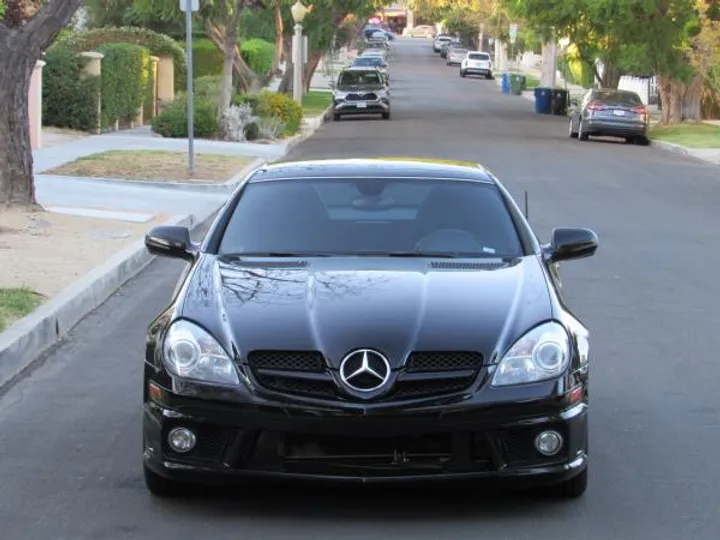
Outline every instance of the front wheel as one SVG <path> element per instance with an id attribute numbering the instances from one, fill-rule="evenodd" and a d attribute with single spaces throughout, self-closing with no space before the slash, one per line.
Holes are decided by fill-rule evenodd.
<path id="1" fill-rule="evenodd" d="M 466 72 L 464 70 L 460 70 L 460 77 L 466 77 Z"/>
<path id="2" fill-rule="evenodd" d="M 340 121 L 341 119 L 341 115 L 337 113 L 334 113 L 333 116 L 333 121 Z"/>
<path id="3" fill-rule="evenodd" d="M 164 498 L 168 498 L 182 496 L 188 492 L 188 485 L 184 483 L 168 479 L 154 472 L 145 465 L 143 465 L 143 469 L 145 485 L 152 495 Z"/>
<path id="4" fill-rule="evenodd" d="M 578 132 L 573 130 L 573 124 L 572 117 L 569 121 L 569 137 L 572 138 L 577 138 L 578 136 Z"/>
<path id="5" fill-rule="evenodd" d="M 581 141 L 587 141 L 589 140 L 589 136 L 583 129 L 582 125 L 582 121 L 579 122 L 578 131 L 578 140 Z"/>
<path id="6" fill-rule="evenodd" d="M 389 110 L 388 112 L 382 113 L 382 119 L 386 120 L 390 120 L 391 118 L 391 114 Z"/>
<path id="7" fill-rule="evenodd" d="M 638 136 L 634 138 L 634 140 L 635 144 L 641 146 L 647 146 L 650 144 L 650 140 L 645 136 Z"/>

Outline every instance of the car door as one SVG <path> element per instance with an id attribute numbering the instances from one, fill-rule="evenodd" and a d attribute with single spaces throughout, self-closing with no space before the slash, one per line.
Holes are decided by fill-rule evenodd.
<path id="1" fill-rule="evenodd" d="M 590 101 L 592 96 L 593 91 L 589 90 L 583 97 L 578 106 L 574 107 L 572 114 L 573 131 L 578 131 L 581 122 L 583 118 L 583 114 L 587 105 Z"/>

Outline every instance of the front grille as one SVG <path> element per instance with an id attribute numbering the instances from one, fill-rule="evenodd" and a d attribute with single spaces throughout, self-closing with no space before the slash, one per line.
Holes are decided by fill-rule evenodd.
<path id="1" fill-rule="evenodd" d="M 360 100 L 368 101 L 372 101 L 377 100 L 377 94 L 375 93 L 357 94 L 359 93 L 351 93 L 346 96 L 346 101 L 362 101 Z"/>
<path id="2" fill-rule="evenodd" d="M 377 397 L 378 401 L 385 401 L 415 399 L 445 395 L 464 391 L 471 387 L 482 370 L 484 358 L 481 353 L 470 351 L 416 351 L 410 354 L 405 365 L 399 368 L 394 385 L 387 394 Z M 247 359 L 249 367 L 258 385 L 268 390 L 285 394 L 329 400 L 346 400 L 351 399 L 335 381 L 331 370 L 322 354 L 317 351 L 288 351 L 265 350 L 250 352 Z"/>
<path id="3" fill-rule="evenodd" d="M 407 372 L 433 372 L 463 370 L 477 370 L 482 366 L 483 360 L 483 356 L 476 352 L 449 351 L 447 352 L 415 352 L 411 354 L 408 360 L 407 367 Z"/>

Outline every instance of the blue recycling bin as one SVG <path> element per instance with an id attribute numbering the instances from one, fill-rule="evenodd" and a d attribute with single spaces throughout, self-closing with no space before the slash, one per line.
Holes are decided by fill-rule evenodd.
<path id="1" fill-rule="evenodd" d="M 509 74 L 506 72 L 502 74 L 501 83 L 501 89 L 503 94 L 505 94 L 509 95 L 511 90 Z"/>
<path id="2" fill-rule="evenodd" d="M 543 87 L 537 87 L 534 89 L 535 103 L 535 112 L 539 114 L 551 114 L 552 110 L 553 93 L 551 88 Z"/>

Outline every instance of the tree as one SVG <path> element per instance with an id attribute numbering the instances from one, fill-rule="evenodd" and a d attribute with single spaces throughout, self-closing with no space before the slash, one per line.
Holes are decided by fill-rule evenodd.
<path id="1" fill-rule="evenodd" d="M 63 28 L 68 24 L 82 0 L 1 0 L 0 7 L 0 74 L 0 171 L 0 207 L 37 207 L 35 193 L 28 107 L 28 96 L 31 79 L 37 61 Z"/>

